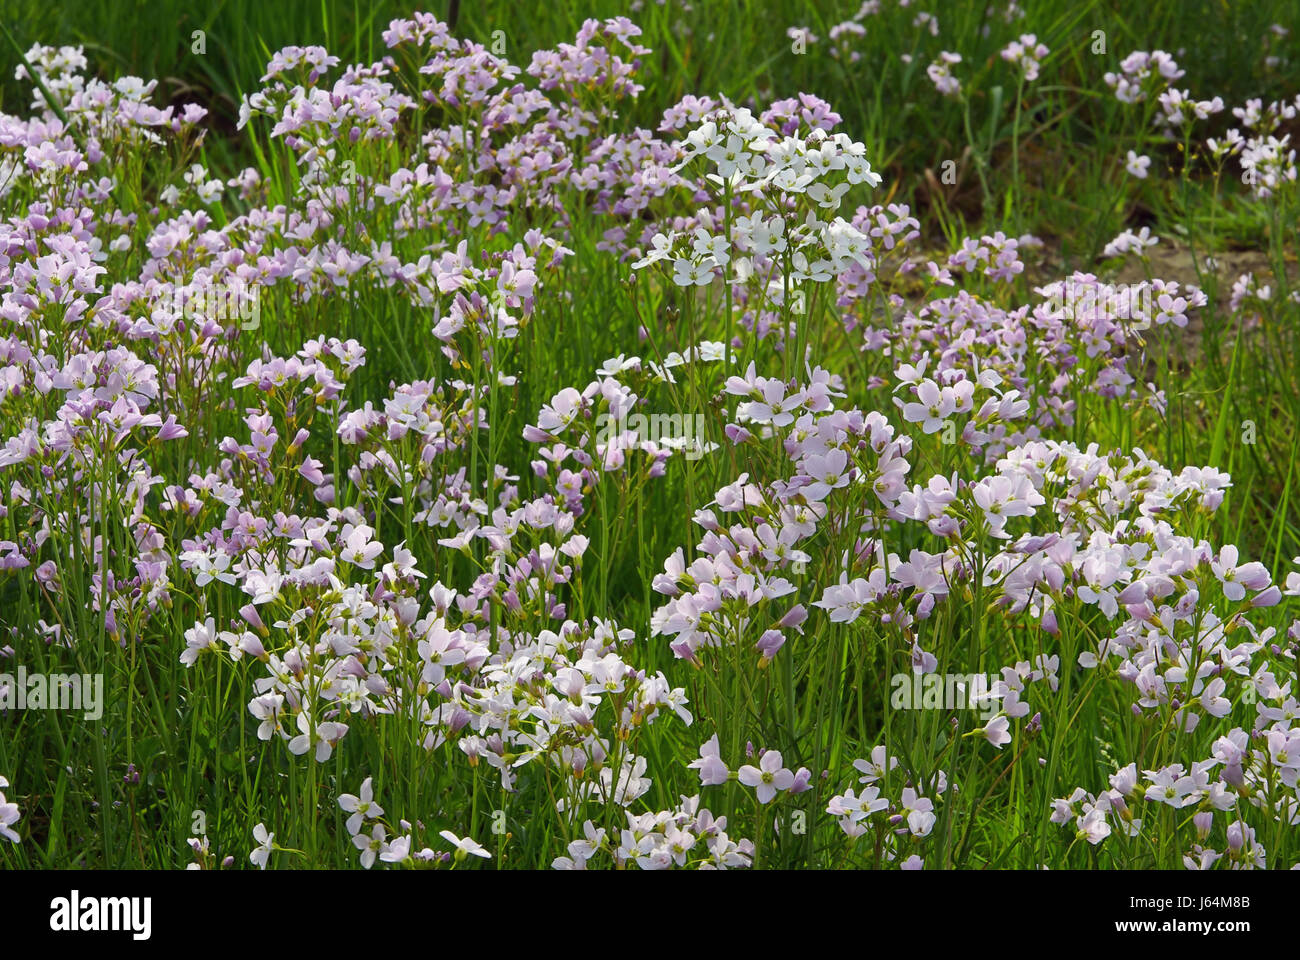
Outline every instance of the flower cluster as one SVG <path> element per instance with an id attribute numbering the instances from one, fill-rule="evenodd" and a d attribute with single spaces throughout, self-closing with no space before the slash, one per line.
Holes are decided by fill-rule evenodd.
<path id="1" fill-rule="evenodd" d="M 22 840 L 14 827 L 21 817 L 21 812 L 17 804 L 8 801 L 2 791 L 10 785 L 6 778 L 0 775 L 0 836 L 14 843 L 18 843 Z"/>
<path id="2" fill-rule="evenodd" d="M 650 51 L 629 19 L 584 20 L 575 37 L 517 63 L 421 12 L 388 24 L 381 58 L 351 65 L 319 45 L 275 50 L 238 112 L 267 163 L 234 172 L 202 160 L 204 107 L 161 104 L 157 81 L 92 78 L 82 49 L 33 46 L 16 76 L 33 87 L 29 117 L 0 116 L 0 572 L 5 639 L 46 662 L 93 664 L 119 687 L 126 718 L 202 767 L 204 790 L 240 782 L 239 823 L 194 830 L 181 852 L 191 869 L 233 866 L 232 848 L 258 869 L 338 855 L 358 867 L 744 868 L 797 862 L 916 869 L 969 864 L 996 843 L 1001 828 L 985 804 L 1001 784 L 1060 800 L 1030 812 L 1053 856 L 1248 868 L 1293 860 L 1300 815 L 1300 713 L 1295 690 L 1300 572 L 1277 578 L 1217 512 L 1243 481 L 1165 445 L 1173 403 L 1192 409 L 1168 362 L 1184 328 L 1228 309 L 1238 338 L 1278 335 L 1265 318 L 1300 299 L 1283 277 L 1244 272 L 1226 296 L 1152 273 L 1151 228 L 1126 229 L 1102 247 L 1098 265 L 1058 269 L 1045 239 L 1002 225 L 930 241 L 910 204 L 866 197 L 884 181 L 832 105 L 810 92 L 740 106 L 719 95 L 685 95 L 640 129 Z M 1169 54 L 1137 51 L 1104 82 L 1144 120 L 1133 149 L 1106 169 L 1134 190 L 1162 169 L 1143 151 L 1225 111 L 1223 99 L 1193 100 Z M 1243 200 L 1284 222 L 1297 174 L 1289 132 L 1300 102 L 1251 100 L 1231 111 L 1240 126 L 1196 149 L 1219 173 L 1234 161 L 1252 188 Z M 993 678 L 968 705 L 886 716 L 890 678 L 925 681 L 976 670 Z M 1050 52 L 1008 3 L 986 18 L 1005 27 L 989 69 L 1035 83 Z M 870 0 L 821 39 L 800 26 L 790 36 L 852 63 L 880 4 Z M 50 821 L 33 786 L 21 811 L 0 792 L 0 836 L 13 842 Z M 940 94 L 973 104 L 955 71 L 963 56 L 942 50 L 924 72 Z M 921 44 L 940 35 L 935 15 L 908 9 L 900 18 Z M 1090 698 L 1109 712 L 1085 738 L 1072 724 Z M 1146 279 L 1118 284 L 1111 272 L 1131 256 Z M 93 817 L 129 807 L 103 796 Z M 1066 743 L 1083 762 L 1057 764 Z"/>

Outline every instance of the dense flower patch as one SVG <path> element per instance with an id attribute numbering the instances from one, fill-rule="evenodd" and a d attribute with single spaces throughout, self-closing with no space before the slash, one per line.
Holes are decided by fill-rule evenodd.
<path id="1" fill-rule="evenodd" d="M 383 59 L 348 65 L 319 46 L 278 50 L 238 116 L 264 162 L 223 177 L 204 162 L 205 108 L 155 106 L 156 81 L 91 77 L 80 49 L 33 47 L 17 73 L 33 85 L 28 117 L 0 116 L 0 533 L 2 674 L 18 662 L 108 675 L 112 733 L 64 720 L 63 735 L 92 740 L 93 770 L 70 771 L 105 820 L 146 773 L 136 829 L 176 835 L 174 865 L 679 867 L 1069 865 L 1290 867 L 1300 860 L 1300 704 L 1295 687 L 1300 573 L 1273 570 L 1215 534 L 1233 478 L 1213 464 L 1166 465 L 1108 424 L 1168 417 L 1157 361 L 1208 302 L 1200 286 L 1157 276 L 1120 286 L 1101 268 L 1028 284 L 1042 269 L 1043 239 L 994 231 L 934 253 L 831 105 L 813 95 L 745 105 L 688 95 L 651 131 L 623 123 L 619 106 L 639 96 L 648 51 L 631 20 L 588 21 L 574 40 L 516 65 L 422 13 L 387 26 Z M 1136 51 L 1104 78 L 1104 93 L 1146 113 L 1146 142 L 1194 143 L 1215 168 L 1240 170 L 1257 199 L 1294 211 L 1296 154 L 1280 130 L 1300 101 L 1235 106 L 1240 127 L 1215 140 L 1197 127 L 1232 105 L 1193 99 L 1171 54 Z M 562 349 L 600 276 L 618 278 L 610 302 L 635 335 L 575 380 L 556 380 Z M 57 828 L 23 768 L 0 770 L 0 838 L 20 846 Z M 895 681 L 977 673 L 995 678 L 967 704 L 899 709 Z M 1286 292 L 1250 275 L 1233 287 L 1230 309 L 1248 329 Z M 1000 53 L 1017 83 L 1038 83 L 1050 50 L 1028 33 Z M 925 69 L 939 94 L 961 98 L 963 58 L 947 51 Z M 1145 229 L 1114 238 L 1105 256 L 1142 261 L 1155 238 Z M 164 775 L 178 755 L 209 764 L 202 783 Z M 830 31 L 846 60 L 867 13 Z M 1145 179 L 1151 158 L 1128 150 L 1127 174 Z M 665 540 L 646 533 L 673 511 Z M 212 828 L 187 827 L 199 806 Z M 34 722 L 3 736 L 38 737 Z"/>

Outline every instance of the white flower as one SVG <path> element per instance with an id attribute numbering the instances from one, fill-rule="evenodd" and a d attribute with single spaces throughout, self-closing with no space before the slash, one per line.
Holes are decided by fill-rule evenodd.
<path id="1" fill-rule="evenodd" d="M 1130 149 L 1127 153 L 1126 170 L 1130 176 L 1140 179 L 1146 179 L 1148 175 L 1148 171 L 1151 161 L 1149 157 L 1142 155 L 1138 155 Z"/>
<path id="2" fill-rule="evenodd" d="M 254 837 L 260 846 L 250 853 L 249 860 L 261 869 L 265 869 L 270 855 L 274 849 L 274 833 L 268 833 L 264 824 L 259 822 L 254 828 Z"/>
<path id="3" fill-rule="evenodd" d="M 459 838 L 449 830 L 442 830 L 439 835 L 453 845 L 457 849 L 456 860 L 462 860 L 467 855 L 472 855 L 487 859 L 491 859 L 491 854 L 472 838 Z"/>
<path id="4" fill-rule="evenodd" d="M 331 756 L 333 747 L 346 735 L 348 728 L 346 724 L 329 721 L 317 723 L 313 732 L 310 716 L 304 711 L 299 713 L 297 723 L 300 735 L 291 739 L 288 745 L 289 751 L 295 755 L 302 755 L 315 745 L 315 759 L 319 762 L 325 762 Z"/>
<path id="5" fill-rule="evenodd" d="M 338 802 L 341 809 L 351 814 L 346 823 L 349 834 L 358 834 L 365 819 L 376 819 L 384 815 L 384 809 L 373 801 L 372 777 L 367 777 L 362 783 L 359 797 L 351 794 L 344 794 L 340 796 Z"/>

